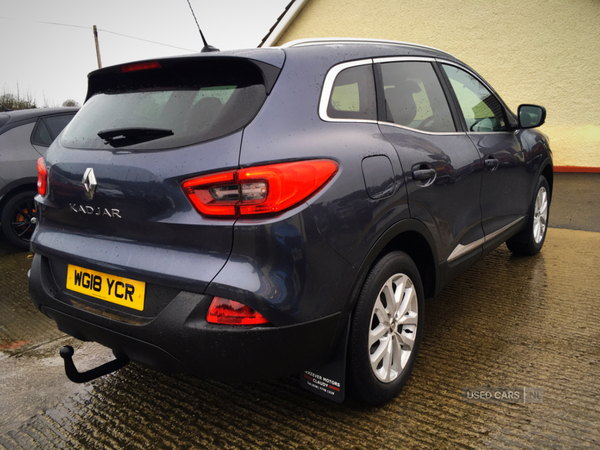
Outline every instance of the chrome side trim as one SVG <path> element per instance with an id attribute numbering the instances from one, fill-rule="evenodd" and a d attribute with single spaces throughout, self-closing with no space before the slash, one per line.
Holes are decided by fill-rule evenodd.
<path id="1" fill-rule="evenodd" d="M 479 247 L 485 243 L 485 237 L 466 245 L 458 244 L 457 246 L 447 259 L 448 262 L 451 262 L 456 259 L 466 254 Z"/>
<path id="2" fill-rule="evenodd" d="M 343 122 L 366 123 L 377 124 L 377 120 L 346 119 L 334 118 L 329 117 L 327 112 L 329 99 L 330 98 L 335 80 L 339 73 L 347 68 L 364 65 L 370 65 L 374 62 L 370 58 L 361 60 L 348 62 L 339 64 L 331 68 L 326 75 L 323 85 L 321 96 L 319 103 L 319 115 L 322 120 L 329 122 Z"/>
<path id="3" fill-rule="evenodd" d="M 466 254 L 483 245 L 487 242 L 494 239 L 494 238 L 521 222 L 526 218 L 523 216 L 509 224 L 494 232 L 478 240 L 466 245 L 458 244 L 457 246 L 447 259 L 447 262 L 451 262 L 456 259 Z"/>

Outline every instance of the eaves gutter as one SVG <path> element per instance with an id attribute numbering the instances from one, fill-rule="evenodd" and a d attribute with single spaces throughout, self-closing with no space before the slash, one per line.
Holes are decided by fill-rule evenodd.
<path id="1" fill-rule="evenodd" d="M 293 21 L 301 11 L 309 0 L 292 0 L 286 7 L 284 12 L 277 20 L 273 27 L 269 31 L 258 46 L 259 47 L 270 47 L 274 45 L 284 33 Z"/>

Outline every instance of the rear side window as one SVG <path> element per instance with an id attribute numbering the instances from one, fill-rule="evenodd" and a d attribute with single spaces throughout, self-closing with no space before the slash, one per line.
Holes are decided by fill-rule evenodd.
<path id="1" fill-rule="evenodd" d="M 381 64 L 381 68 L 386 104 L 386 121 L 400 125 L 424 131 L 435 132 L 452 132 L 456 131 L 452 116 L 447 101 L 433 67 L 427 62 L 400 61 Z"/>
<path id="2" fill-rule="evenodd" d="M 73 118 L 73 114 L 51 116 L 39 119 L 32 137 L 32 143 L 38 145 L 45 146 L 49 146 L 71 120 Z"/>
<path id="3" fill-rule="evenodd" d="M 37 145 L 44 146 L 50 146 L 53 140 L 47 127 L 43 119 L 39 119 L 34 131 L 32 138 L 32 143 Z"/>
<path id="4" fill-rule="evenodd" d="M 255 116 L 266 99 L 266 91 L 261 70 L 255 65 L 247 60 L 232 58 L 198 58 L 192 59 L 159 62 L 162 67 L 123 73 L 113 68 L 105 73 L 101 71 L 94 73 L 90 79 L 90 90 L 95 92 L 66 130 L 60 141 L 66 147 L 94 149 L 126 148 L 134 150 L 156 150 L 174 148 L 198 143 L 227 135 L 247 125 Z"/>
<path id="5" fill-rule="evenodd" d="M 327 109 L 328 118 L 343 119 L 368 120 L 376 120 L 376 98 L 372 66 L 369 64 L 349 68 L 344 70 L 339 73 L 334 82 Z"/>

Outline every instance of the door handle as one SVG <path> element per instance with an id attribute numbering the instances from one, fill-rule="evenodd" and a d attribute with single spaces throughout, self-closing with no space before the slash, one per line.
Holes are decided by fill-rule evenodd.
<path id="1" fill-rule="evenodd" d="M 423 169 L 415 170 L 412 172 L 414 181 L 415 180 L 427 180 L 435 177 L 436 175 L 436 170 L 432 168 L 428 169 Z"/>

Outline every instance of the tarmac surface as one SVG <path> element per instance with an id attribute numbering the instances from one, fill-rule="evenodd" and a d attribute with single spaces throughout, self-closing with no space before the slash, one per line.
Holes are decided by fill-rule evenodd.
<path id="1" fill-rule="evenodd" d="M 556 173 L 554 181 L 554 196 L 551 207 L 550 216 L 550 227 L 600 232 L 600 173 Z"/>
<path id="2" fill-rule="evenodd" d="M 148 448 L 308 448 L 331 449 L 414 448 L 551 448 L 555 449 L 600 448 L 600 174 L 556 174 L 547 240 L 541 253 L 531 258 L 513 257 L 504 244 L 441 292 L 439 296 L 427 301 L 423 343 L 413 374 L 401 394 L 393 401 L 379 408 L 364 407 L 350 400 L 340 405 L 320 398 L 301 389 L 297 378 L 291 377 L 261 383 L 232 386 L 181 375 L 166 376 L 133 363 L 118 372 L 79 386 L 66 379 L 58 349 L 68 343 L 76 348 L 75 361 L 81 371 L 113 358 L 110 351 L 94 343 L 81 343 L 59 332 L 53 323 L 34 308 L 27 294 L 26 273 L 31 263 L 29 254 L 15 251 L 0 241 L 0 449 L 45 448 L 125 449 Z M 473 401 L 473 394 L 501 387 L 514 394 L 503 403 Z M 531 392 L 522 403 L 524 388 Z"/>

